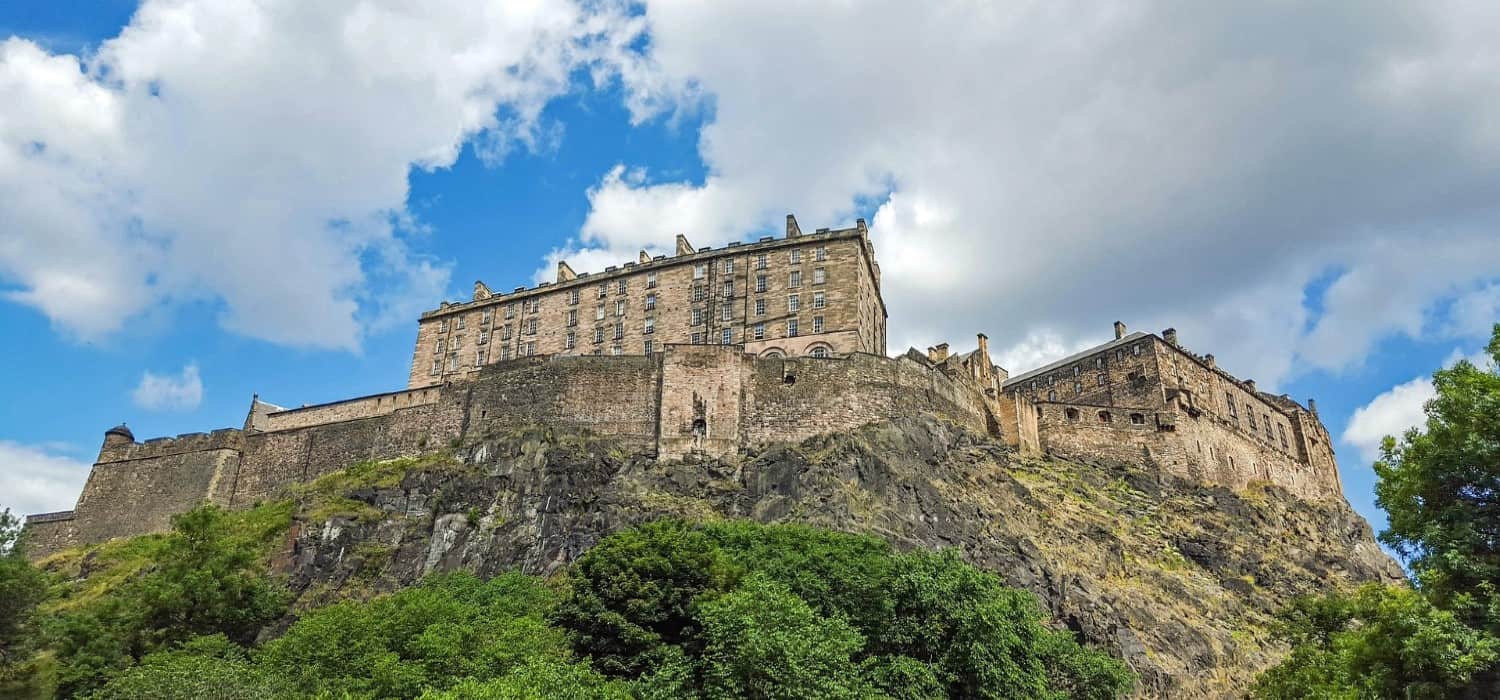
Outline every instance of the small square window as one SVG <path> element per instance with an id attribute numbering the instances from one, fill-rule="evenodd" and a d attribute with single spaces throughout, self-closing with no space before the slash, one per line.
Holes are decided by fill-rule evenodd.
<path id="1" fill-rule="evenodd" d="M 728 345 L 732 344 L 732 329 L 728 328 L 721 329 L 721 345 Z"/>
<path id="2" fill-rule="evenodd" d="M 703 344 L 703 338 L 704 334 L 700 332 L 693 332 L 690 339 L 692 344 Z"/>
<path id="3" fill-rule="evenodd" d="M 623 349 L 620 345 L 616 345 L 611 348 L 611 354 L 614 356 L 619 356 L 623 355 Z"/>
<path id="4" fill-rule="evenodd" d="M 707 269 L 707 263 L 699 263 L 694 266 L 693 275 L 694 280 L 706 279 Z"/>
<path id="5" fill-rule="evenodd" d="M 826 272 L 824 268 L 814 268 L 814 275 L 813 284 L 824 284 L 826 281 Z"/>

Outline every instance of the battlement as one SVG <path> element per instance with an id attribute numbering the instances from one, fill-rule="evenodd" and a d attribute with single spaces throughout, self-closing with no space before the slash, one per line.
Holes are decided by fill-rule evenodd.
<path id="1" fill-rule="evenodd" d="M 219 450 L 240 450 L 243 445 L 243 430 L 224 428 L 206 432 L 193 432 L 180 434 L 174 437 L 160 437 L 148 439 L 143 442 L 106 440 L 96 461 L 101 464 L 164 457 L 186 453 Z"/>

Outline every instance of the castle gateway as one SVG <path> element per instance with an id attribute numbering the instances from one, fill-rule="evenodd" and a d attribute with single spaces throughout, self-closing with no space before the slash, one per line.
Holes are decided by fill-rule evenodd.
<path id="1" fill-rule="evenodd" d="M 991 361 L 983 333 L 972 352 L 951 354 L 946 344 L 889 358 L 879 268 L 863 219 L 851 228 L 803 233 L 790 215 L 784 237 L 698 250 L 678 235 L 675 255 L 648 257 L 600 272 L 578 273 L 559 261 L 556 281 L 499 295 L 476 281 L 473 299 L 422 313 L 406 389 L 290 410 L 252 397 L 243 427 L 138 441 L 125 425 L 110 429 L 74 510 L 29 516 L 26 529 L 35 557 L 70 546 L 168 529 L 171 516 L 207 501 L 231 508 L 249 506 L 358 461 L 413 455 L 445 448 L 466 459 L 490 437 L 532 428 L 609 440 L 623 452 L 664 460 L 727 459 L 769 443 L 787 443 L 915 413 L 928 413 L 1028 452 L 1043 452 L 1063 458 L 1146 463 L 1177 477 L 1234 488 L 1267 482 L 1309 499 L 1343 498 L 1329 437 L 1312 406 L 1266 393 L 1216 367 L 1213 357 L 1183 350 L 1174 331 L 1130 334 L 1117 322 L 1113 341 L 1013 378 Z"/>

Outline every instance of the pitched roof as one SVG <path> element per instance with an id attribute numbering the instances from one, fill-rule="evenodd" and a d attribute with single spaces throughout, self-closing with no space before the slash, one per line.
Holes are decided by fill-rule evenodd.
<path id="1" fill-rule="evenodd" d="M 1062 359 L 1032 370 L 1007 380 L 1001 387 L 1007 388 L 1038 376 L 1066 366 L 1097 353 L 1106 351 L 1118 346 L 1122 346 L 1151 335 L 1145 332 L 1137 331 L 1125 336 L 1068 356 Z"/>

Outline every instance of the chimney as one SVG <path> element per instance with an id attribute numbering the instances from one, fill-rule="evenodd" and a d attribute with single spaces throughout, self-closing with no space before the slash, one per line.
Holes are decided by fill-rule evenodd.
<path id="1" fill-rule="evenodd" d="M 1114 336 L 1116 340 L 1122 339 L 1126 334 L 1126 326 L 1122 321 L 1117 321 L 1113 323 L 1114 332 Z"/>
<path id="2" fill-rule="evenodd" d="M 680 256 L 692 254 L 695 250 L 688 241 L 685 236 L 681 234 L 676 234 L 676 255 Z"/>
<path id="3" fill-rule="evenodd" d="M 575 280 L 577 276 L 575 272 L 565 260 L 558 260 L 557 267 L 556 282 L 559 283 Z"/>
<path id="4" fill-rule="evenodd" d="M 934 347 L 928 349 L 928 356 L 931 361 L 935 363 L 945 362 L 949 355 L 948 343 L 941 343 Z"/>
<path id="5" fill-rule="evenodd" d="M 988 362 L 989 355 L 988 350 L 988 338 L 986 334 L 982 333 L 977 333 L 977 344 L 980 355 Z"/>
<path id="6" fill-rule="evenodd" d="M 789 213 L 786 217 L 786 238 L 793 238 L 803 235 L 794 215 Z"/>
<path id="7" fill-rule="evenodd" d="M 643 265 L 651 262 L 651 258 L 649 254 L 644 250 L 639 251 L 638 262 Z"/>
<path id="8" fill-rule="evenodd" d="M 1308 398 L 1307 405 L 1308 409 L 1314 416 L 1318 416 L 1318 411 L 1317 407 L 1316 400 L 1312 398 Z"/>
<path id="9" fill-rule="evenodd" d="M 1166 342 L 1174 346 L 1178 346 L 1179 345 L 1177 332 L 1175 328 L 1168 328 L 1163 330 L 1161 335 Z"/>
<path id="10" fill-rule="evenodd" d="M 473 295 L 473 300 L 477 301 L 480 300 L 487 299 L 492 296 L 492 292 L 482 281 L 476 280 L 474 284 Z"/>
<path id="11" fill-rule="evenodd" d="M 1214 354 L 1206 354 L 1203 358 L 1204 361 L 1209 368 L 1212 369 L 1216 368 L 1216 360 Z"/>
<path id="12" fill-rule="evenodd" d="M 856 228 L 862 236 L 868 236 L 868 231 L 867 224 L 865 218 L 856 218 Z"/>

